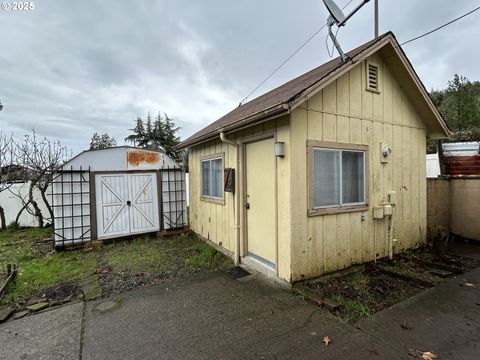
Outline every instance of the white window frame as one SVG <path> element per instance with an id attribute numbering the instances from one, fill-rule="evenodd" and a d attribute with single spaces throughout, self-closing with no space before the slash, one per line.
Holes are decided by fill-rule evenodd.
<path id="1" fill-rule="evenodd" d="M 224 163 L 224 154 L 214 154 L 200 158 L 200 194 L 202 200 L 207 201 L 218 203 L 223 203 L 224 201 L 223 181 Z M 220 175 L 222 180 L 221 183 L 222 184 L 221 191 L 221 196 L 219 197 L 208 195 L 203 194 L 203 162 L 212 162 L 216 160 L 221 160 L 221 170 Z M 213 183 L 212 168 L 211 164 L 209 168 L 210 169 L 209 173 L 210 173 L 209 179 L 210 185 L 210 189 L 213 189 Z"/>
<path id="2" fill-rule="evenodd" d="M 368 145 L 363 145 L 328 142 L 324 142 L 309 140 L 307 143 L 307 161 L 309 190 L 308 193 L 309 198 L 308 205 L 308 215 L 311 216 L 338 213 L 346 212 L 363 211 L 368 210 L 368 180 L 369 176 L 368 169 Z M 314 201 L 314 168 L 315 164 L 314 159 L 314 154 L 316 150 L 325 151 L 332 151 L 339 152 L 339 203 L 334 205 L 315 206 Z M 363 183 L 364 189 L 362 202 L 347 203 L 343 203 L 343 170 L 342 161 L 343 151 L 363 153 Z"/>

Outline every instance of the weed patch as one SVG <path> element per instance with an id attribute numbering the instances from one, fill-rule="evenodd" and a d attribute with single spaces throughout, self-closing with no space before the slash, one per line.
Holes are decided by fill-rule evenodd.
<path id="1" fill-rule="evenodd" d="M 128 241 L 113 242 L 87 252 L 82 249 L 54 252 L 52 242 L 39 242 L 41 240 L 52 236 L 50 227 L 42 229 L 0 230 L 0 265 L 11 263 L 20 264 L 16 280 L 10 284 L 1 303 L 11 304 L 15 303 L 23 306 L 30 297 L 35 297 L 39 294 L 54 294 L 53 298 L 77 296 L 79 287 L 84 277 L 97 272 L 104 296 L 109 295 L 140 287 L 150 286 L 172 279 L 232 266 L 232 261 L 204 242 L 192 237 L 184 235 L 168 238 L 139 237 Z M 66 294 L 71 290 L 71 295 Z"/>
<path id="2" fill-rule="evenodd" d="M 334 298 L 334 299 L 338 304 L 342 306 L 343 317 L 344 317 L 346 321 L 351 323 L 356 321 L 362 318 L 370 316 L 370 312 L 369 308 L 365 305 L 355 300 L 349 299 L 339 295 Z"/>

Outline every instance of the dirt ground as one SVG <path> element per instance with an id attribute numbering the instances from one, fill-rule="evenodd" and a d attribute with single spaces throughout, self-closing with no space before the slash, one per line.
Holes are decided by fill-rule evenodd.
<path id="1" fill-rule="evenodd" d="M 455 276 L 480 266 L 480 260 L 454 255 L 436 252 L 428 246 L 414 251 L 410 250 L 394 256 L 393 260 L 383 259 L 375 263 L 371 262 L 357 268 L 301 283 L 314 290 L 318 296 L 340 305 L 330 311 L 348 322 L 353 323 L 411 297 L 442 282 L 447 278 Z"/>
<path id="2" fill-rule="evenodd" d="M 103 296 L 107 296 L 120 293 L 134 289 L 160 284 L 171 279 L 182 278 L 192 275 L 209 272 L 230 267 L 232 264 L 231 260 L 194 236 L 181 235 L 162 239 L 146 238 L 141 238 L 123 242 L 110 244 L 103 247 L 98 261 L 97 272 L 102 290 Z"/>
<path id="3" fill-rule="evenodd" d="M 124 292 L 136 288 L 146 287 L 159 284 L 169 280 L 226 268 L 232 265 L 231 260 L 195 237 L 186 234 L 168 237 L 141 237 L 73 250 L 54 251 L 52 240 L 48 240 L 51 235 L 49 229 L 20 229 L 22 230 L 0 232 L 0 265 L 16 263 L 20 266 L 15 281 L 8 285 L 7 291 L 0 304 L 13 307 L 17 310 L 25 309 L 28 305 L 47 300 L 51 305 L 82 298 L 85 284 L 92 281 L 98 282 L 99 293 L 102 297 Z"/>

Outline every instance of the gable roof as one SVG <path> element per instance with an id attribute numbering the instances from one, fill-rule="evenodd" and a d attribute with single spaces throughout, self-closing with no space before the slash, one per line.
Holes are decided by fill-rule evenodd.
<path id="1" fill-rule="evenodd" d="M 433 103 L 428 93 L 396 39 L 392 32 L 388 32 L 346 53 L 351 60 L 345 63 L 338 57 L 254 99 L 236 108 L 183 141 L 177 148 L 183 148 L 207 141 L 216 136 L 221 132 L 230 132 L 245 126 L 254 124 L 269 118 L 283 115 L 288 113 L 324 87 L 370 55 L 387 45 L 391 44 L 390 51 L 394 51 L 404 64 L 410 78 L 415 83 L 417 92 L 421 94 L 431 111 L 430 115 L 436 119 L 431 122 L 441 126 L 435 137 L 439 138 L 448 136 L 448 127 Z"/>

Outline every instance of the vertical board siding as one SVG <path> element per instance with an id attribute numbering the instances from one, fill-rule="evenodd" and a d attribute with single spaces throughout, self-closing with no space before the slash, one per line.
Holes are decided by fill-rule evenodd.
<path id="1" fill-rule="evenodd" d="M 327 86 L 291 113 L 291 200 L 292 281 L 309 278 L 348 267 L 352 265 L 388 255 L 385 220 L 374 222 L 372 208 L 387 200 L 389 190 L 397 191 L 397 204 L 395 209 L 394 252 L 419 245 L 425 241 L 426 219 L 425 143 L 426 137 L 425 125 L 392 73 L 384 64 L 381 57 L 375 56 L 368 59 L 379 65 L 379 76 L 380 94 L 366 91 L 366 66 L 363 62 Z M 306 178 L 306 140 L 329 141 L 369 145 L 369 172 L 368 177 L 369 211 L 307 217 L 308 184 Z M 393 150 L 386 164 L 381 164 L 380 142 L 386 142 Z"/>
<path id="2" fill-rule="evenodd" d="M 220 204 L 201 200 L 201 161 L 202 157 L 218 153 L 222 153 L 224 157 L 224 168 L 234 168 L 238 175 L 237 180 L 243 175 L 239 171 L 237 161 L 237 148 L 231 145 L 222 143 L 219 138 L 210 142 L 193 147 L 189 149 L 190 209 L 190 228 L 196 233 L 222 247 L 232 254 L 236 252 L 236 204 L 232 193 L 224 192 L 224 204 Z M 278 198 L 282 201 L 277 200 L 280 204 L 278 210 L 278 241 L 279 261 L 278 268 L 280 277 L 289 280 L 290 276 L 290 220 L 290 213 L 289 208 L 285 209 L 283 205 L 289 202 L 290 190 L 290 162 L 287 155 L 283 160 L 277 163 Z M 290 141 L 289 118 L 283 117 L 236 132 L 228 135 L 229 140 L 238 141 L 245 138 L 275 131 L 278 140 L 286 143 L 286 153 L 288 154 Z M 235 184 L 236 192 L 241 191 L 239 181 Z"/>

